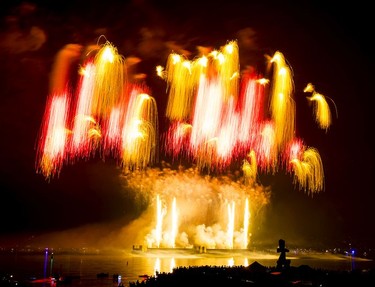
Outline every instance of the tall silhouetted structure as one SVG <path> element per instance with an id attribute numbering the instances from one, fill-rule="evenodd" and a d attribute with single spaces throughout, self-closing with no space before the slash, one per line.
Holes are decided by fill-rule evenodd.
<path id="1" fill-rule="evenodd" d="M 277 261 L 277 269 L 280 269 L 289 268 L 291 260 L 290 259 L 286 259 L 286 252 L 289 252 L 289 248 L 288 250 L 285 246 L 285 240 L 281 239 L 279 241 L 279 245 L 277 249 L 277 252 L 280 253 L 279 259 Z"/>

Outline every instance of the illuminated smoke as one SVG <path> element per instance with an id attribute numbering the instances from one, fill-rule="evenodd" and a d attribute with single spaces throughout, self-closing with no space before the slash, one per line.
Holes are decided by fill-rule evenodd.
<path id="1" fill-rule="evenodd" d="M 135 171 L 122 175 L 124 188 L 132 190 L 140 198 L 148 203 L 147 209 L 144 213 L 150 225 L 139 228 L 139 233 L 144 235 L 143 243 L 149 247 L 183 247 L 204 246 L 208 248 L 245 248 L 249 247 L 252 230 L 257 229 L 264 209 L 269 204 L 270 196 L 270 190 L 257 184 L 245 184 L 241 177 L 237 178 L 233 175 L 216 177 L 202 176 L 196 168 L 174 170 L 166 167 L 162 169 L 147 169 L 143 171 Z"/>

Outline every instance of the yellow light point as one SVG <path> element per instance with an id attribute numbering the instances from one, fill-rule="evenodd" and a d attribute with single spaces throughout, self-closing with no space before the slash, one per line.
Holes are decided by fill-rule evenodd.
<path id="1" fill-rule="evenodd" d="M 113 63 L 114 61 L 115 56 L 113 55 L 116 53 L 113 49 L 113 47 L 107 46 L 105 46 L 103 52 L 102 57 L 104 58 L 101 60 L 105 61 L 109 61 L 107 62 Z"/>
<path id="2" fill-rule="evenodd" d="M 207 67 L 208 63 L 208 58 L 205 56 L 203 56 L 199 58 L 198 59 L 196 62 L 197 64 L 203 67 Z"/>
<path id="3" fill-rule="evenodd" d="M 274 69 L 272 91 L 270 108 L 272 117 L 275 124 L 275 140 L 279 151 L 289 142 L 292 140 L 295 134 L 295 103 L 293 97 L 293 91 L 294 87 L 292 79 L 292 74 L 290 69 L 286 63 L 284 57 L 280 52 L 276 52 L 271 61 L 274 65 Z"/>
<path id="4" fill-rule="evenodd" d="M 215 69 L 211 67 L 213 66 L 212 62 L 212 58 L 209 58 L 205 56 L 201 56 L 203 57 L 198 58 L 191 63 L 191 83 L 195 89 L 198 84 L 199 86 L 200 78 L 203 77 L 209 77 L 209 74 L 212 69 L 215 70 Z"/>
<path id="5" fill-rule="evenodd" d="M 311 93 L 315 92 L 315 88 L 313 84 L 312 83 L 308 83 L 304 90 L 304 92 L 311 92 Z"/>
<path id="6" fill-rule="evenodd" d="M 80 76 L 89 76 L 89 72 L 87 71 L 86 67 L 80 67 L 78 73 Z"/>
<path id="7" fill-rule="evenodd" d="M 225 44 L 224 51 L 229 54 L 233 54 L 234 52 L 234 45 L 236 45 L 235 42 L 232 42 L 230 43 L 226 45 Z"/>
<path id="8" fill-rule="evenodd" d="M 219 65 L 222 65 L 225 61 L 225 56 L 221 53 L 217 53 L 215 59 L 217 59 L 219 63 Z"/>
<path id="9" fill-rule="evenodd" d="M 262 79 L 257 80 L 257 83 L 258 81 L 261 85 L 265 85 L 269 83 L 269 79 L 262 78 Z"/>
<path id="10" fill-rule="evenodd" d="M 313 148 L 309 148 L 304 151 L 302 156 L 302 160 L 296 159 L 291 160 L 291 161 L 295 175 L 295 181 L 299 184 L 301 188 L 308 192 L 310 194 L 316 193 L 322 191 L 324 188 L 324 173 L 322 161 L 318 151 Z"/>
<path id="11" fill-rule="evenodd" d="M 94 61 L 96 69 L 95 78 L 95 87 L 93 97 L 93 103 L 92 107 L 93 115 L 100 117 L 109 114 L 113 107 L 117 106 L 123 94 L 123 88 L 126 80 L 126 68 L 123 56 L 119 55 L 116 48 L 111 43 L 106 42 L 99 50 L 95 57 Z"/>
<path id="12" fill-rule="evenodd" d="M 134 119 L 132 123 L 131 127 L 128 132 L 128 138 L 130 141 L 134 141 L 138 139 L 138 138 L 143 139 L 145 138 L 146 134 L 143 133 L 140 129 L 142 122 L 142 121 L 138 119 Z"/>
<path id="13" fill-rule="evenodd" d="M 270 58 L 270 62 L 272 63 L 276 63 L 274 62 L 281 64 L 285 63 L 284 62 L 284 58 L 283 56 L 280 52 L 276 52 L 272 58 Z"/>
<path id="14" fill-rule="evenodd" d="M 182 64 L 184 67 L 188 69 L 189 73 L 190 74 L 191 74 L 191 70 L 192 66 L 190 61 L 184 61 Z"/>
<path id="15" fill-rule="evenodd" d="M 172 61 L 173 65 L 175 65 L 180 62 L 182 61 L 181 58 L 181 56 L 177 54 L 172 54 L 171 57 L 172 57 Z"/>
<path id="16" fill-rule="evenodd" d="M 212 51 L 208 54 L 213 58 L 215 59 L 218 58 L 219 51 L 215 50 Z"/>
<path id="17" fill-rule="evenodd" d="M 157 75 L 163 79 L 165 78 L 165 74 L 164 67 L 163 67 L 159 65 L 159 66 L 156 67 L 156 69 Z"/>
<path id="18" fill-rule="evenodd" d="M 167 106 L 166 111 L 166 115 L 169 119 L 174 120 L 183 121 L 189 119 L 190 114 L 193 101 L 194 78 L 192 77 L 191 70 L 191 63 L 187 60 L 183 60 L 182 56 L 177 54 L 171 54 L 168 58 L 166 68 L 166 80 L 169 86 L 169 94 Z"/>

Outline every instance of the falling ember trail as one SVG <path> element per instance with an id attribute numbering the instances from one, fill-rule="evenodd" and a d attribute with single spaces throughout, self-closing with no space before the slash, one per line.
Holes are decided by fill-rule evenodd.
<path id="1" fill-rule="evenodd" d="M 250 213 L 249 208 L 249 200 L 250 199 L 246 198 L 244 211 L 244 215 L 243 232 L 243 242 L 242 249 L 246 249 L 248 246 L 249 228 Z"/>
<path id="2" fill-rule="evenodd" d="M 171 238 L 171 242 L 170 246 L 174 248 L 175 246 L 176 237 L 178 232 L 178 215 L 177 208 L 176 199 L 174 196 L 172 206 L 172 223 Z"/>
<path id="3" fill-rule="evenodd" d="M 228 219 L 227 238 L 227 248 L 232 249 L 233 249 L 233 242 L 234 230 L 235 212 L 235 204 L 232 200 L 232 204 L 228 203 Z"/>
<path id="4" fill-rule="evenodd" d="M 162 237 L 163 216 L 162 201 L 161 203 L 160 197 L 158 194 L 157 199 L 157 211 L 156 209 L 157 215 L 156 234 L 156 245 L 159 249 L 161 241 Z"/>

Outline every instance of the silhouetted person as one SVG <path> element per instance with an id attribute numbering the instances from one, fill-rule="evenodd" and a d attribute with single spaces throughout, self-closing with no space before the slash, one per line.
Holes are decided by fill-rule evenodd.
<path id="1" fill-rule="evenodd" d="M 285 240 L 281 239 L 279 241 L 279 247 L 277 248 L 277 252 L 280 253 L 279 259 L 277 261 L 277 269 L 289 268 L 290 266 L 290 261 L 292 261 L 288 259 L 287 261 L 286 256 L 286 252 L 289 252 L 289 249 L 285 248 Z"/>

